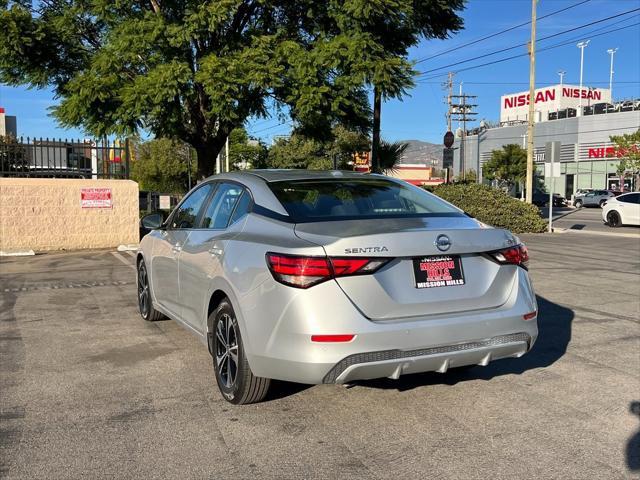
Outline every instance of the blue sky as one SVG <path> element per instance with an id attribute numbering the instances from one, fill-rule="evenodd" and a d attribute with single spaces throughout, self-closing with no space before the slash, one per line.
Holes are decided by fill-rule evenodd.
<path id="1" fill-rule="evenodd" d="M 580 50 L 574 45 L 581 39 L 592 39 L 585 51 L 584 85 L 608 88 L 610 59 L 606 49 L 618 47 L 614 68 L 614 99 L 640 98 L 640 24 L 608 34 L 595 36 L 608 31 L 640 23 L 639 11 L 538 43 L 536 82 L 537 87 L 559 83 L 558 70 L 566 70 L 565 83 L 579 84 Z M 446 127 L 443 83 L 447 72 L 526 52 L 525 46 L 507 52 L 424 75 L 405 98 L 384 103 L 382 113 L 382 136 L 389 140 L 415 139 L 440 143 Z M 424 41 L 410 53 L 410 58 L 416 61 L 530 20 L 530 0 L 470 0 L 462 15 L 465 21 L 465 30 L 449 39 L 442 41 Z M 454 78 L 456 94 L 462 81 L 464 93 L 477 95 L 478 119 L 498 120 L 500 95 L 528 90 L 528 56 L 523 56 L 514 60 L 458 73 Z M 18 115 L 18 135 L 44 137 L 83 137 L 82 130 L 62 130 L 48 114 L 47 108 L 56 103 L 49 91 L 31 90 L 0 85 L 0 104 L 9 115 Z M 538 38 L 550 35 L 636 8 L 640 8 L 640 0 L 590 0 L 582 5 L 539 21 Z M 531 27 L 527 25 L 504 34 L 420 63 L 416 68 L 421 71 L 427 71 L 473 57 L 485 55 L 499 49 L 528 42 Z M 286 135 L 290 130 L 290 124 L 280 125 L 282 120 L 275 118 L 258 120 L 247 123 L 248 132 L 269 143 L 274 135 Z M 577 3 L 582 0 L 538 0 L 538 17 Z M 568 45 L 541 52 L 544 47 L 570 41 Z"/>

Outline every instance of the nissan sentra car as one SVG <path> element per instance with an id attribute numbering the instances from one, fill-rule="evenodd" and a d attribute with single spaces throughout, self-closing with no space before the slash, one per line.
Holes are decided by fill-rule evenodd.
<path id="1" fill-rule="evenodd" d="M 237 405 L 260 401 L 266 396 L 272 379 L 312 384 L 343 383 L 430 371 L 445 372 L 451 368 L 486 364 L 505 357 L 520 357 L 532 348 L 537 336 L 537 304 L 529 276 L 527 248 L 509 231 L 488 226 L 424 189 L 385 176 L 336 171 L 258 170 L 229 173 L 210 177 L 191 190 L 166 220 L 158 213 L 142 218 L 143 226 L 152 231 L 142 239 L 137 257 L 137 289 L 140 314 L 148 322 L 168 316 L 181 324 L 206 344 L 212 357 L 217 384 L 225 399 Z"/>

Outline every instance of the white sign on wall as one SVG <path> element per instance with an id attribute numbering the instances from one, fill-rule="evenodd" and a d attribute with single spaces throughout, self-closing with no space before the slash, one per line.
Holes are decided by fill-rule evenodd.
<path id="1" fill-rule="evenodd" d="M 170 196 L 168 195 L 160 195 L 159 198 L 159 209 L 162 210 L 169 210 L 170 208 Z"/>
<path id="2" fill-rule="evenodd" d="M 112 197 L 112 192 L 111 188 L 81 188 L 81 208 L 113 208 Z"/>
<path id="3" fill-rule="evenodd" d="M 587 106 L 599 103 L 611 103 L 611 93 L 609 89 L 601 89 L 568 85 L 556 85 L 535 90 L 535 111 L 540 113 L 540 121 L 547 121 L 548 113 L 569 108 L 577 109 L 580 105 Z M 529 101 L 529 91 L 501 96 L 501 107 L 500 122 L 519 120 L 524 121 L 528 119 Z"/>

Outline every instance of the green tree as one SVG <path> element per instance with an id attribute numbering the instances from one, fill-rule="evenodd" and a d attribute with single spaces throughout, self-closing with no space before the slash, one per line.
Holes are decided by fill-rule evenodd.
<path id="1" fill-rule="evenodd" d="M 370 150 L 370 141 L 368 137 L 360 132 L 347 129 L 343 126 L 337 125 L 332 129 L 330 138 L 323 141 L 295 132 L 291 137 L 278 139 L 269 150 L 268 161 L 268 167 L 273 168 L 326 169 L 333 169 L 334 165 L 339 169 L 351 169 L 351 163 L 353 159 L 353 153 Z"/>
<path id="2" fill-rule="evenodd" d="M 388 142 L 381 139 L 378 151 L 378 161 L 376 166 L 372 166 L 372 172 L 381 173 L 385 174 L 392 173 L 396 170 L 409 144 L 401 142 Z"/>
<path id="3" fill-rule="evenodd" d="M 617 170 L 617 172 L 620 176 L 629 173 L 636 176 L 636 190 L 638 189 L 640 173 L 640 129 L 637 131 L 633 133 L 610 137 L 611 142 L 615 145 L 617 153 L 616 155 L 620 157 L 620 161 Z"/>
<path id="4" fill-rule="evenodd" d="M 314 137 L 328 136 L 335 121 L 367 131 L 371 123 L 367 89 L 373 85 L 387 97 L 397 98 L 413 85 L 413 66 L 407 59 L 407 50 L 422 38 L 442 38 L 462 27 L 462 20 L 457 14 L 465 0 L 203 0 L 151 0 L 147 1 L 75 0 L 0 0 L 0 83 L 52 89 L 60 101 L 52 113 L 63 126 L 80 126 L 93 135 L 129 135 L 142 128 L 159 138 L 176 138 L 190 144 L 197 150 L 199 178 L 212 174 L 216 158 L 232 129 L 242 126 L 247 118 L 266 116 L 268 101 L 287 110 L 302 133 Z"/>
<path id="5" fill-rule="evenodd" d="M 29 159 L 24 145 L 19 142 L 13 135 L 2 136 L 0 134 L 0 172 L 9 172 L 28 171 Z"/>
<path id="6" fill-rule="evenodd" d="M 510 187 L 522 181 L 526 178 L 527 154 L 523 148 L 516 144 L 509 144 L 503 146 L 502 150 L 493 150 L 489 161 L 484 164 L 483 171 L 484 178 L 497 181 L 500 187 Z"/>
<path id="7" fill-rule="evenodd" d="M 163 138 L 147 141 L 137 146 L 136 159 L 132 164 L 131 171 L 131 178 L 138 182 L 141 190 L 169 193 L 185 193 L 188 189 L 189 182 L 188 178 L 189 168 L 189 146 L 181 142 L 169 139 Z"/>
<path id="8" fill-rule="evenodd" d="M 244 128 L 236 128 L 231 133 L 229 139 L 229 160 L 231 169 L 263 168 L 266 166 L 267 150 L 266 146 L 257 140 L 250 139 Z"/>
<path id="9" fill-rule="evenodd" d="M 328 169 L 332 168 L 332 159 L 327 154 L 323 143 L 315 139 L 306 137 L 300 134 L 294 134 L 290 137 L 277 139 L 273 145 L 269 148 L 268 159 L 268 164 L 269 168 L 319 169 Z"/>
<path id="10" fill-rule="evenodd" d="M 475 170 L 476 169 L 470 169 L 465 171 L 465 173 L 464 177 L 461 175 L 457 175 L 454 179 L 454 183 L 459 183 L 472 184 L 477 182 L 477 174 Z"/>

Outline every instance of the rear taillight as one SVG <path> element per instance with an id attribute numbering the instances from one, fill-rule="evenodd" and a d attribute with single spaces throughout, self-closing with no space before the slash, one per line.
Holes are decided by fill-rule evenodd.
<path id="1" fill-rule="evenodd" d="M 522 244 L 519 245 L 488 253 L 491 257 L 501 264 L 511 264 L 520 266 L 526 269 L 528 268 L 529 256 L 527 247 Z"/>
<path id="2" fill-rule="evenodd" d="M 266 258 L 268 266 L 275 280 L 283 284 L 299 288 L 307 288 L 332 278 L 347 276 L 369 274 L 373 273 L 387 263 L 390 259 L 368 258 L 323 257 L 287 255 L 275 253 L 267 253 Z"/>

